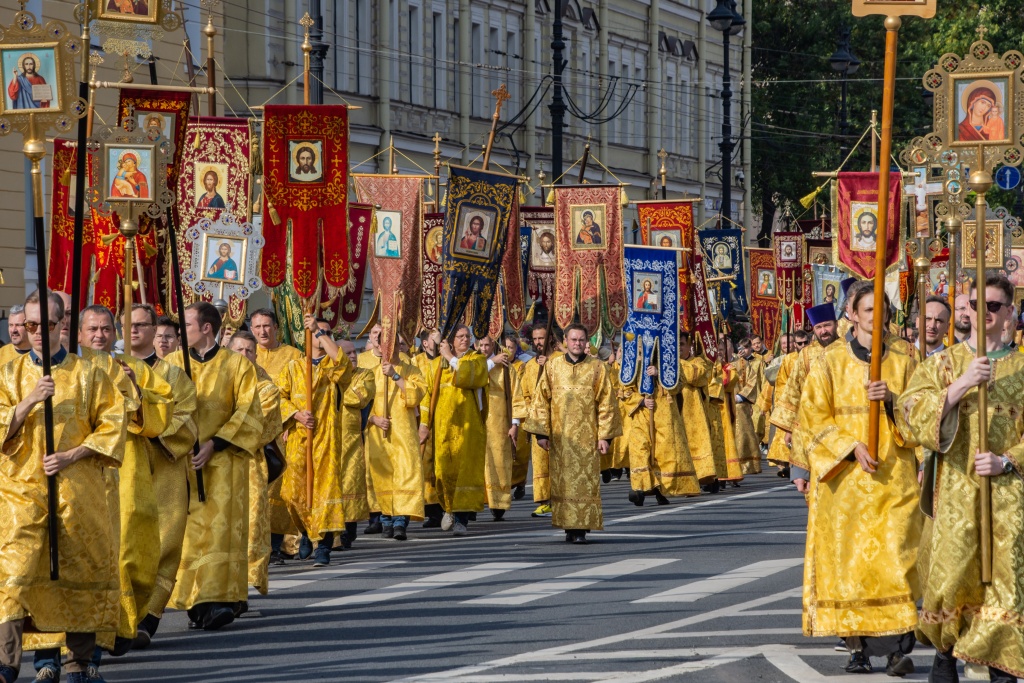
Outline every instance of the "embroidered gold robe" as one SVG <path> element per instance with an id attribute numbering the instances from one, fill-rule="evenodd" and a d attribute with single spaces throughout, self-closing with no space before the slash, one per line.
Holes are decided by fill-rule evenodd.
<path id="1" fill-rule="evenodd" d="M 445 511 L 451 513 L 459 512 L 482 511 L 484 504 L 484 478 L 486 443 L 486 432 L 483 413 L 488 383 L 487 359 L 473 349 L 469 349 L 456 363 L 455 369 L 441 356 L 431 361 L 428 371 L 433 378 L 437 365 L 443 363 L 440 390 L 431 438 L 434 445 L 436 485 L 440 503 Z M 429 409 L 430 396 L 425 393 L 421 408 L 421 421 Z"/>
<path id="2" fill-rule="evenodd" d="M 1000 669 L 1018 677 L 1024 677 L 1024 582 L 1021 557 L 1024 540 L 1024 417 L 1020 399 L 1024 392 L 1024 356 L 1011 349 L 1004 356 L 992 358 L 993 379 L 988 385 L 988 450 L 1009 456 L 1015 468 L 1011 473 L 990 477 L 992 496 L 992 583 L 986 587 L 980 581 L 979 519 L 979 476 L 974 472 L 973 455 L 978 449 L 978 388 L 971 388 L 944 420 L 940 418 L 949 384 L 964 374 L 975 354 L 966 343 L 959 343 L 924 360 L 900 398 L 897 417 L 911 428 L 924 448 L 936 453 L 925 465 L 934 467 L 933 519 L 929 549 L 922 549 L 924 592 L 918 634 L 922 641 L 946 652 L 953 647 L 955 658 Z"/>
<path id="3" fill-rule="evenodd" d="M 801 398 L 798 420 L 807 437 L 805 448 L 813 483 L 809 498 L 808 530 L 805 556 L 803 602 L 803 631 L 807 636 L 873 636 L 896 635 L 912 631 L 917 624 L 916 601 L 919 595 L 916 561 L 923 520 L 919 507 L 917 444 L 909 430 L 884 415 L 880 421 L 876 473 L 865 472 L 851 456 L 857 443 L 868 443 L 869 411 L 866 388 L 870 365 L 856 358 L 847 342 L 833 343 L 809 370 Z M 897 397 L 904 392 L 917 364 L 914 359 L 888 348 L 882 358 L 882 378 Z"/>
<path id="4" fill-rule="evenodd" d="M 754 355 L 750 361 L 738 357 L 731 363 L 731 373 L 735 374 L 737 379 L 732 402 L 737 454 L 740 460 L 741 474 L 757 474 L 761 472 L 759 441 L 753 419 L 753 405 L 756 400 L 761 382 L 761 361 Z M 736 397 L 743 398 L 742 402 L 735 402 Z"/>
<path id="5" fill-rule="evenodd" d="M 512 476 L 512 486 L 525 485 L 531 460 L 532 448 L 530 435 L 521 427 L 517 436 Z M 522 378 L 526 363 L 518 358 L 512 365 L 512 371 L 516 374 L 515 381 L 517 387 Z M 513 414 L 514 412 L 515 396 L 516 392 L 513 392 Z"/>
<path id="6" fill-rule="evenodd" d="M 706 393 L 712 374 L 712 365 L 703 355 L 680 360 L 680 396 L 682 400 L 680 411 L 695 474 L 701 484 L 710 483 L 716 478 L 724 478 L 728 476 L 724 456 L 717 460 L 712 445 L 712 433 L 709 421 Z"/>
<path id="7" fill-rule="evenodd" d="M 226 447 L 216 450 L 203 468 L 206 503 L 198 501 L 194 470 L 189 472 L 190 489 L 189 510 L 181 562 L 170 604 L 175 609 L 190 609 L 195 605 L 209 602 L 232 603 L 247 600 L 248 572 L 248 549 L 249 467 L 262 434 L 262 416 L 255 368 L 245 357 L 222 347 L 207 361 L 190 360 L 197 396 L 197 418 L 200 445 L 216 437 L 226 442 Z M 183 367 L 182 350 L 169 354 L 165 360 L 174 366 Z"/>
<path id="8" fill-rule="evenodd" d="M 804 436 L 800 428 L 798 416 L 799 406 L 803 392 L 805 380 L 813 363 L 824 354 L 826 349 L 816 339 L 799 352 L 799 356 L 795 361 L 784 391 L 776 399 L 771 418 L 771 422 L 781 429 L 791 433 L 790 464 L 808 470 L 809 466 L 803 445 Z"/>
<path id="9" fill-rule="evenodd" d="M 518 388 L 513 400 L 513 418 L 520 420 L 522 425 L 530 417 L 533 402 L 539 382 L 541 368 L 535 357 L 525 364 Z M 534 502 L 540 503 L 550 500 L 551 495 L 549 465 L 549 453 L 537 445 L 535 437 L 531 441 L 532 446 L 531 453 L 533 497 Z"/>
<path id="10" fill-rule="evenodd" d="M 694 496 L 700 493 L 680 410 L 683 381 L 679 381 L 674 389 L 668 390 L 655 380 L 654 439 L 652 450 L 650 426 L 651 412 L 644 405 L 645 396 L 638 391 L 639 377 L 632 386 L 632 392 L 626 404 L 631 420 L 629 432 L 625 437 L 629 441 L 630 467 L 630 483 L 633 490 L 645 492 L 658 487 L 664 496 Z"/>
<path id="11" fill-rule="evenodd" d="M 283 474 L 268 488 L 268 514 L 272 534 L 281 534 L 286 536 L 282 549 L 290 554 L 297 552 L 299 526 L 290 507 L 281 496 Z M 291 345 L 281 344 L 274 349 L 268 350 L 258 345 L 256 351 L 257 363 L 275 383 L 278 376 L 287 364 L 294 360 L 304 358 L 303 352 Z M 278 444 L 283 458 L 288 434 L 283 434 Z"/>
<path id="12" fill-rule="evenodd" d="M 511 508 L 511 492 L 514 460 L 516 453 L 508 433 L 511 427 L 510 421 L 512 397 L 517 389 L 518 375 L 512 367 L 508 368 L 509 390 L 506 396 L 504 369 L 502 365 L 496 365 L 488 371 L 488 408 L 485 427 L 487 432 L 487 440 L 485 466 L 485 497 L 488 508 L 507 510 Z"/>
<path id="13" fill-rule="evenodd" d="M 262 368 L 256 365 L 258 391 L 261 410 L 262 430 L 249 471 L 249 515 L 248 570 L 249 583 L 262 595 L 267 594 L 269 585 L 269 559 L 271 552 L 271 531 L 269 513 L 268 486 L 269 471 L 263 449 L 283 433 L 283 424 L 280 409 L 280 391 L 276 384 Z"/>
<path id="14" fill-rule="evenodd" d="M 623 386 L 620 379 L 621 363 L 615 362 L 609 364 L 611 378 L 616 404 L 619 410 L 623 428 L 623 436 L 616 438 L 613 442 L 608 455 L 602 457 L 602 469 L 605 465 L 613 469 L 625 469 L 631 467 L 628 444 L 627 411 L 625 404 L 626 390 Z"/>
<path id="15" fill-rule="evenodd" d="M 708 408 L 709 422 L 712 435 L 712 445 L 716 458 L 725 461 L 726 476 L 718 479 L 729 481 L 739 481 L 743 479 L 741 460 L 737 450 L 737 443 L 734 427 L 734 400 L 733 395 L 738 379 L 735 372 L 726 372 L 719 360 L 713 367 L 712 378 L 708 388 Z"/>
<path id="16" fill-rule="evenodd" d="M 91 633 L 116 630 L 119 622 L 118 529 L 111 523 L 118 511 L 110 509 L 112 500 L 103 494 L 106 486 L 104 468 L 119 468 L 126 438 L 124 399 L 100 368 L 69 353 L 60 363 L 52 365 L 55 448 L 62 452 L 83 444 L 97 453 L 66 467 L 57 477 L 59 522 L 60 580 L 50 581 L 48 553 L 47 482 L 41 462 L 45 449 L 44 405 L 35 405 L 16 434 L 8 433 L 15 407 L 32 391 L 43 373 L 27 354 L 0 367 L 0 428 L 4 435 L 0 477 L 0 624 L 31 616 L 34 627 L 50 638 L 67 631 Z"/>
<path id="17" fill-rule="evenodd" d="M 24 353 L 20 353 L 14 345 L 9 343 L 1 347 L 0 348 L 0 365 L 3 365 L 17 359 L 23 355 L 27 355 L 27 351 Z"/>
<path id="18" fill-rule="evenodd" d="M 256 362 L 269 376 L 276 383 L 277 378 L 284 369 L 291 361 L 304 358 L 303 352 L 296 348 L 287 344 L 282 344 L 271 350 L 265 349 L 264 347 L 257 345 L 256 354 Z"/>
<path id="19" fill-rule="evenodd" d="M 772 407 L 768 415 L 771 436 L 769 446 L 768 461 L 788 464 L 790 460 L 791 449 L 785 443 L 785 432 L 775 424 L 776 413 L 780 399 L 785 393 L 791 375 L 799 358 L 799 352 L 791 352 L 784 357 L 776 377 L 772 399 Z"/>
<path id="20" fill-rule="evenodd" d="M 371 478 L 367 466 L 367 457 L 364 453 L 364 432 L 362 422 L 362 411 L 375 397 L 374 373 L 363 368 L 355 368 L 352 379 L 342 398 L 341 421 L 341 454 L 342 486 L 341 495 L 345 508 L 346 522 L 355 522 L 367 520 L 371 510 L 378 512 L 380 508 L 372 489 L 368 484 Z"/>
<path id="21" fill-rule="evenodd" d="M 592 357 L 587 357 L 575 364 L 569 362 L 564 353 L 548 357 L 535 392 L 526 428 L 530 433 L 549 439 L 552 521 L 554 527 L 577 530 L 603 530 L 603 518 L 600 490 L 600 457 L 596 446 L 599 440 L 611 440 L 622 435 L 621 419 L 615 400 L 607 364 Z"/>
<path id="22" fill-rule="evenodd" d="M 374 393 L 371 416 L 385 417 L 385 403 L 388 407 L 391 426 L 386 434 L 378 427 L 368 422 L 365 433 L 367 461 L 379 512 L 387 516 L 405 516 L 418 520 L 424 517 L 423 475 L 419 447 L 417 411 L 425 395 L 425 383 L 422 375 L 412 363 L 400 361 L 393 366 L 405 383 L 404 391 L 389 377 L 386 382 L 379 362 L 372 370 Z"/>
<path id="23" fill-rule="evenodd" d="M 282 497 L 291 507 L 310 539 L 319 540 L 328 532 L 345 531 L 346 514 L 341 496 L 343 473 L 341 465 L 341 432 L 340 419 L 341 397 L 351 380 L 353 369 L 347 356 L 339 353 L 337 361 L 325 355 L 313 368 L 313 415 L 316 423 L 313 432 L 313 501 L 307 500 L 307 478 L 306 445 L 310 431 L 294 419 L 296 413 L 306 409 L 305 360 L 301 359 L 290 362 L 276 379 L 281 395 L 281 415 L 290 436 L 286 445 L 287 468 L 283 476 Z"/>
<path id="24" fill-rule="evenodd" d="M 425 505 L 438 504 L 434 460 L 433 439 L 428 439 L 420 449 L 421 470 L 424 482 L 423 491 Z M 427 357 L 426 353 L 420 353 L 412 358 L 414 364 L 419 371 L 424 383 L 424 390 L 429 410 L 429 399 L 432 391 L 434 376 L 431 372 L 431 359 Z M 427 422 L 427 414 L 421 407 L 418 411 L 420 424 Z"/>

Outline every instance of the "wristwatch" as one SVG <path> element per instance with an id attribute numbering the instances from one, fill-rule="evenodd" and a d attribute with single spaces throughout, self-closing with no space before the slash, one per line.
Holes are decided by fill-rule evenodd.
<path id="1" fill-rule="evenodd" d="M 316 332 L 314 336 L 318 338 L 330 334 L 325 330 L 321 329 Z"/>
<path id="2" fill-rule="evenodd" d="M 392 380 L 397 382 L 401 379 L 401 375 L 396 371 L 392 373 L 391 378 Z"/>
<path id="3" fill-rule="evenodd" d="M 1001 455 L 1000 459 L 1002 463 L 1004 473 L 1009 473 L 1013 472 L 1015 468 L 1013 463 L 1007 455 Z"/>

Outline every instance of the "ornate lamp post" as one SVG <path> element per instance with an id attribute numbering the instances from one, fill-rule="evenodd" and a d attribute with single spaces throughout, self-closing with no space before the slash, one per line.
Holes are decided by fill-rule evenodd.
<path id="1" fill-rule="evenodd" d="M 731 97 L 732 99 L 730 64 L 730 36 L 739 34 L 745 24 L 745 20 L 736 10 L 736 0 L 717 0 L 716 7 L 706 16 L 710 26 L 723 34 L 723 56 L 724 66 L 722 98 L 723 106 L 722 140 L 720 147 L 722 158 L 722 206 L 720 212 L 724 219 L 723 224 L 731 219 L 731 189 L 732 178 L 731 159 L 734 146 L 732 138 L 731 113 Z"/>

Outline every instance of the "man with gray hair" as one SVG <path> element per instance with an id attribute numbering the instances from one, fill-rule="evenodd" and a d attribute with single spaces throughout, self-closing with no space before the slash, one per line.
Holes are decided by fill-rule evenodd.
<path id="1" fill-rule="evenodd" d="M 8 329 L 11 342 L 0 348 L 0 366 L 28 352 L 32 348 L 24 327 L 25 314 L 23 305 L 14 305 L 10 311 L 8 321 Z"/>

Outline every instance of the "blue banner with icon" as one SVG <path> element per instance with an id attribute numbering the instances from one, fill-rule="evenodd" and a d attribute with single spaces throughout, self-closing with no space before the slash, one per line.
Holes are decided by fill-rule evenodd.
<path id="1" fill-rule="evenodd" d="M 650 394 L 654 388 L 653 380 L 646 372 L 646 368 L 655 363 L 661 385 L 667 389 L 674 389 L 678 383 L 679 363 L 678 350 L 679 316 L 677 251 L 640 246 L 626 245 L 624 249 L 625 283 L 629 305 L 623 335 L 620 380 L 625 384 L 632 384 L 640 375 L 639 388 L 641 393 Z"/>

